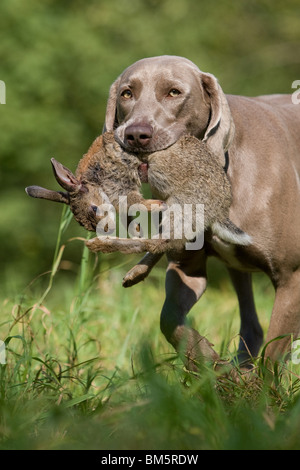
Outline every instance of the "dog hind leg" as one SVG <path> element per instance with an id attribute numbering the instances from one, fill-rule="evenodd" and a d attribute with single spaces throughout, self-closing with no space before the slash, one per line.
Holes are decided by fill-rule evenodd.
<path id="1" fill-rule="evenodd" d="M 273 307 L 269 328 L 267 333 L 266 344 L 274 339 L 282 336 L 282 338 L 271 342 L 266 349 L 265 356 L 274 361 L 275 360 L 284 358 L 291 351 L 291 341 L 296 340 L 300 332 L 300 270 L 297 270 L 290 275 L 288 279 L 278 285 L 276 289 L 274 306 Z"/>

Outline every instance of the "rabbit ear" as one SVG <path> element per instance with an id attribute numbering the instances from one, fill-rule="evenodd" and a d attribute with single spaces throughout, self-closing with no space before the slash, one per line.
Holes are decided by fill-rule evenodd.
<path id="1" fill-rule="evenodd" d="M 103 131 L 104 132 L 108 131 L 109 132 L 113 131 L 118 125 L 117 114 L 117 94 L 120 81 L 120 77 L 111 85 L 106 110 L 105 123 Z"/>
<path id="2" fill-rule="evenodd" d="M 81 189 L 81 184 L 79 180 L 75 177 L 71 171 L 56 160 L 52 157 L 51 161 L 55 177 L 57 181 L 63 188 L 69 192 L 75 192 Z"/>
<path id="3" fill-rule="evenodd" d="M 44 199 L 51 200 L 55 202 L 65 203 L 65 204 L 69 205 L 70 201 L 69 198 L 69 194 L 64 192 L 54 191 L 43 188 L 39 186 L 30 186 L 25 188 L 26 193 L 31 197 Z"/>

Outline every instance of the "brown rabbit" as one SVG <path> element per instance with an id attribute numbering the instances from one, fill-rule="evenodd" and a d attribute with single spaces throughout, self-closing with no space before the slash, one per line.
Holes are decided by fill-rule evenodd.
<path id="1" fill-rule="evenodd" d="M 74 174 L 67 168 L 53 158 L 51 160 L 55 176 L 59 183 L 67 192 L 53 191 L 37 186 L 30 186 L 26 188 L 26 193 L 32 197 L 45 199 L 69 204 L 76 220 L 86 229 L 90 231 L 95 231 L 100 219 L 97 213 L 97 208 L 108 201 L 118 210 L 119 196 L 126 195 L 129 205 L 138 204 L 146 210 L 165 209 L 166 205 L 161 201 L 155 201 L 151 199 L 145 200 L 140 193 L 141 182 L 138 171 L 140 162 L 137 156 L 124 152 L 114 139 L 113 133 L 105 133 L 95 139 L 88 151 L 80 161 Z"/>
<path id="2" fill-rule="evenodd" d="M 79 163 L 75 175 L 69 170 L 54 159 L 51 160 L 56 179 L 66 192 L 54 191 L 35 186 L 26 187 L 26 192 L 31 196 L 69 204 L 76 220 L 88 230 L 95 231 L 100 219 L 98 209 L 108 199 L 117 209 L 119 196 L 126 195 L 129 205 L 139 203 L 146 210 L 167 208 L 162 202 L 154 200 L 145 200 L 140 193 L 141 180 L 148 181 L 155 196 L 166 201 L 169 206 L 173 204 L 193 204 L 204 203 L 204 228 L 210 235 L 219 237 L 226 243 L 234 243 L 244 245 L 250 243 L 250 237 L 234 225 L 228 218 L 231 196 L 230 185 L 225 173 L 218 160 L 209 150 L 206 144 L 191 136 L 182 137 L 179 141 L 169 148 L 144 157 L 148 163 L 141 163 L 136 155 L 126 153 L 114 139 L 113 133 L 105 133 L 97 138 Z M 92 251 L 112 252 L 117 250 L 126 253 L 149 251 L 141 261 L 126 274 L 123 281 L 124 287 L 129 287 L 144 279 L 165 252 L 184 250 L 186 239 L 177 239 L 95 238 L 86 243 Z"/>
<path id="3" fill-rule="evenodd" d="M 229 182 L 224 171 L 219 162 L 206 145 L 193 136 L 184 136 L 176 143 L 167 149 L 146 156 L 148 168 L 146 174 L 153 194 L 158 198 L 164 200 L 169 207 L 188 205 L 192 206 L 191 230 L 195 233 L 195 209 L 198 204 L 204 204 L 204 218 L 201 222 L 205 231 L 210 230 L 212 234 L 227 243 L 245 245 L 250 243 L 250 237 L 233 224 L 228 217 L 231 200 L 231 191 Z M 114 139 L 113 133 L 105 133 L 96 139 L 85 156 L 80 160 L 75 175 L 69 170 L 54 159 L 51 160 L 57 181 L 67 192 L 52 191 L 36 186 L 31 186 L 25 189 L 30 196 L 52 200 L 69 204 L 76 220 L 88 230 L 95 231 L 100 219 L 98 208 L 109 201 L 117 210 L 120 196 L 127 196 L 127 205 L 139 204 L 141 208 L 150 211 L 154 208 L 163 210 L 167 207 L 162 201 L 143 198 L 140 193 L 141 179 L 145 180 L 145 163 L 141 164 L 137 156 L 125 152 Z M 174 226 L 169 238 L 144 239 L 140 238 L 95 238 L 86 243 L 92 251 L 112 252 L 117 250 L 126 253 L 149 251 L 156 254 L 183 250 L 188 239 L 184 235 L 179 239 L 174 238 Z M 139 172 L 139 167 L 144 170 Z"/>
<path id="4" fill-rule="evenodd" d="M 229 218 L 229 209 L 231 202 L 231 191 L 230 184 L 224 171 L 219 162 L 218 158 L 211 153 L 205 143 L 192 136 L 183 136 L 176 143 L 167 149 L 150 154 L 146 158 L 148 167 L 147 176 L 153 195 L 166 202 L 169 208 L 175 207 L 178 212 L 185 205 L 190 205 L 192 209 L 189 222 L 191 226 L 192 233 L 197 237 L 196 226 L 197 218 L 201 217 L 201 213 L 196 215 L 196 206 L 202 203 L 204 207 L 204 215 L 201 225 L 204 231 L 210 231 L 212 236 L 218 236 L 224 243 L 243 245 L 248 245 L 251 241 L 250 237 L 231 222 Z M 174 224 L 169 238 L 161 238 L 143 239 L 139 238 L 113 239 L 100 237 L 92 239 L 86 245 L 93 251 L 100 251 L 105 252 L 120 251 L 124 253 L 128 253 L 148 251 L 153 254 L 158 254 L 168 252 L 179 252 L 185 249 L 188 239 L 183 233 L 180 239 L 173 236 L 176 228 Z M 184 224 L 186 215 L 182 215 L 179 223 Z M 176 218 L 176 214 L 171 214 L 172 219 L 171 226 Z M 166 211 L 162 217 L 170 217 L 170 214 Z M 145 174 L 145 164 L 142 164 L 144 171 L 139 173 Z M 192 243 L 189 249 L 193 249 Z M 124 150 L 120 150 L 124 155 Z"/>

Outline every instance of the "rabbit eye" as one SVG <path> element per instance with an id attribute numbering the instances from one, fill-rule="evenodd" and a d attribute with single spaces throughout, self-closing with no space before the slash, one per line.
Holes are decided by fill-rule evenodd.
<path id="1" fill-rule="evenodd" d="M 97 214 L 98 206 L 94 205 L 91 205 L 91 209 L 95 215 Z"/>

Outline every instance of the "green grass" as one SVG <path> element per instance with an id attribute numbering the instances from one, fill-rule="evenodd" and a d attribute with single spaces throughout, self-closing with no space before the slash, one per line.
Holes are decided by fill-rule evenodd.
<path id="1" fill-rule="evenodd" d="M 88 254 L 80 240 L 70 242 L 64 241 L 64 231 L 70 219 L 69 212 L 63 212 L 52 268 L 50 272 L 35 279 L 16 296 L 10 295 L 3 296 L 0 318 L 1 338 L 6 344 L 6 364 L 0 365 L 0 449 L 94 449 L 143 450 L 258 449 L 299 449 L 300 420 L 299 379 L 297 366 L 278 364 L 266 377 L 263 355 L 257 360 L 256 369 L 250 380 L 243 377 L 236 383 L 203 366 L 200 374 L 192 374 L 185 370 L 180 360 L 159 331 L 159 314 L 164 298 L 164 260 L 145 282 L 130 289 L 123 289 L 121 285 L 122 276 L 138 258 L 132 256 L 121 258 L 108 255 L 97 258 Z M 191 323 L 211 340 L 224 357 L 230 357 L 238 343 L 239 318 L 235 295 L 221 265 L 212 260 L 209 267 L 210 284 L 206 293 L 189 315 Z M 263 327 L 267 329 L 273 298 L 272 286 L 264 276 L 255 276 L 255 296 Z M 82 261 L 78 273 L 74 273 L 64 255 L 65 243 L 77 243 L 82 252 Z"/>

